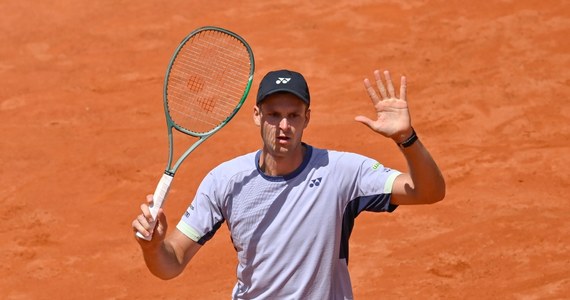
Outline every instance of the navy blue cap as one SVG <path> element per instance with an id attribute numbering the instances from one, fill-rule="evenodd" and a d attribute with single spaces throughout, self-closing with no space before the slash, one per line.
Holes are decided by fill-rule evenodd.
<path id="1" fill-rule="evenodd" d="M 258 105 L 268 96 L 280 92 L 287 92 L 295 95 L 308 105 L 310 105 L 310 96 L 307 83 L 304 77 L 298 72 L 287 70 L 278 70 L 276 71 L 272 71 L 266 74 L 261 81 L 259 86 L 256 104 Z"/>

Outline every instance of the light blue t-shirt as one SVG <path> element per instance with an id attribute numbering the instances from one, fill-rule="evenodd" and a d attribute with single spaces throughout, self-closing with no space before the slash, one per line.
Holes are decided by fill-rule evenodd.
<path id="1" fill-rule="evenodd" d="M 196 192 L 196 196 L 179 223 L 176 227 L 191 239 L 203 245 L 210 239 L 223 222 L 227 223 L 238 258 L 237 281 L 233 291 L 232 299 L 352 299 L 353 295 L 348 270 L 348 239 L 356 217 L 361 211 L 390 212 L 397 207 L 390 203 L 393 181 L 401 173 L 385 167 L 374 160 L 357 154 L 319 149 L 306 145 L 307 149 L 303 163 L 297 170 L 286 176 L 273 177 L 265 175 L 259 168 L 260 151 L 247 154 L 221 164 L 206 176 Z"/>

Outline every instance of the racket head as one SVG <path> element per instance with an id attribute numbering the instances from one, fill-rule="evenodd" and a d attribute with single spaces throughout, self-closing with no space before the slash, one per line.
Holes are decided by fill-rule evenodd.
<path id="1" fill-rule="evenodd" d="M 211 26 L 207 26 L 196 29 L 183 39 L 173 55 L 167 69 L 164 85 L 164 107 L 167 121 L 169 128 L 174 128 L 181 132 L 198 137 L 209 136 L 227 124 L 239 110 L 245 101 L 251 87 L 255 67 L 252 49 L 242 37 L 226 29 Z"/>

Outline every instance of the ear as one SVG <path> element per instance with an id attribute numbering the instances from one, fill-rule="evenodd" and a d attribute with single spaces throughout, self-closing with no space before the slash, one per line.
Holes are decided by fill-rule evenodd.
<path id="1" fill-rule="evenodd" d="M 307 107 L 305 114 L 305 122 L 304 127 L 305 129 L 308 125 L 310 120 L 310 112 L 311 112 L 310 108 Z"/>
<path id="2" fill-rule="evenodd" d="M 259 127 L 261 125 L 260 114 L 261 114 L 260 109 L 256 104 L 253 108 L 253 120 L 255 125 Z"/>

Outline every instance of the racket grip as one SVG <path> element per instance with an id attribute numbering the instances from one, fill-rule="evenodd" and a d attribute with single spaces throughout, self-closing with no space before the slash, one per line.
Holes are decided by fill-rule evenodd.
<path id="1" fill-rule="evenodd" d="M 151 225 L 150 235 L 147 237 L 143 236 L 140 232 L 136 232 L 136 236 L 142 239 L 149 241 L 153 238 L 152 237 L 159 209 L 163 206 L 173 178 L 173 176 L 165 173 L 162 176 L 157 186 L 153 195 L 153 201 L 149 208 L 153 220 L 150 225 Z"/>

